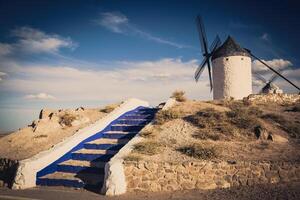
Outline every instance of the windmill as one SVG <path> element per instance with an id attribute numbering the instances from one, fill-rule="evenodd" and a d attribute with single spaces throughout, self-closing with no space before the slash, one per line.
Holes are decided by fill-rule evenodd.
<path id="1" fill-rule="evenodd" d="M 256 59 L 269 69 L 276 74 L 271 82 L 267 85 L 271 86 L 273 81 L 277 78 L 277 76 L 282 78 L 294 87 L 300 91 L 299 87 L 293 83 L 279 72 L 274 69 L 256 56 L 248 49 L 241 47 L 230 35 L 222 45 L 218 34 L 208 50 L 208 44 L 204 26 L 201 16 L 197 16 L 196 21 L 201 45 L 201 49 L 204 59 L 196 70 L 194 77 L 197 83 L 205 67 L 207 66 L 210 84 L 210 90 L 213 91 L 213 99 L 222 99 L 227 98 L 242 99 L 253 93 L 252 92 L 252 65 L 251 58 Z"/>
<path id="2" fill-rule="evenodd" d="M 273 83 L 279 76 L 277 74 L 273 74 L 268 81 L 264 77 L 257 73 L 255 73 L 255 77 L 263 84 L 265 85 L 261 88 L 261 89 L 259 93 L 260 94 L 269 94 L 271 93 L 276 94 L 283 93 L 283 92 L 278 86 Z"/>
<path id="3" fill-rule="evenodd" d="M 221 45 L 221 41 L 218 35 L 216 37 L 212 44 L 211 44 L 209 50 L 208 48 L 208 44 L 205 30 L 203 22 L 201 16 L 197 16 L 196 21 L 199 34 L 200 41 L 201 45 L 201 51 L 204 58 L 202 62 L 197 69 L 195 73 L 195 78 L 196 82 L 198 81 L 206 65 L 208 69 L 209 78 L 210 82 L 210 86 L 211 92 L 213 88 L 212 77 L 212 70 L 211 57 L 216 49 Z"/>

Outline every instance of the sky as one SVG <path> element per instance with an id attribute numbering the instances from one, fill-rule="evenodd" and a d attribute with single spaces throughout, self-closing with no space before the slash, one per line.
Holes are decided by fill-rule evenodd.
<path id="1" fill-rule="evenodd" d="M 270 65 L 279 70 L 296 84 L 300 86 L 300 61 L 299 56 L 300 36 L 300 5 L 295 1 L 205 1 L 181 0 L 149 1 L 119 0 L 51 1 L 29 0 L 25 1 L 15 0 L 0 0 L 0 132 L 12 131 L 27 125 L 36 118 L 42 108 L 54 108 L 99 107 L 110 103 L 119 102 L 131 97 L 143 99 L 155 105 L 166 100 L 174 90 L 184 90 L 189 98 L 207 100 L 213 98 L 209 89 L 207 71 L 203 73 L 198 84 L 194 80 L 194 72 L 203 58 L 201 53 L 199 38 L 194 18 L 200 13 L 204 21 L 208 41 L 210 44 L 218 33 L 223 43 L 230 34 L 241 46 L 247 48 Z M 252 70 L 259 73 L 267 79 L 273 75 L 257 61 L 253 59 Z M 289 93 L 298 92 L 279 77 L 275 83 Z M 257 92 L 262 86 L 254 77 L 252 91 Z"/>

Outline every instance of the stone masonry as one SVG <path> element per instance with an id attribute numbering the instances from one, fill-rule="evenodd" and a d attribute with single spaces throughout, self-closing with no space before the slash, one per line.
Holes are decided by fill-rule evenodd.
<path id="1" fill-rule="evenodd" d="M 145 161 L 140 161 L 136 162 L 130 161 L 125 161 L 124 166 L 128 192 L 139 191 L 170 191 L 188 189 L 206 189 L 225 188 L 235 186 L 241 186 L 257 184 L 298 181 L 300 180 L 300 163 L 282 162 L 244 162 L 226 161 L 218 162 L 206 161 L 179 163 L 160 163 Z"/>

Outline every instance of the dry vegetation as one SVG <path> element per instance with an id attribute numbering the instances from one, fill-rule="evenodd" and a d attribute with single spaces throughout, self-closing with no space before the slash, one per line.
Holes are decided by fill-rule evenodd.
<path id="1" fill-rule="evenodd" d="M 108 113 L 112 112 L 112 111 L 116 108 L 121 104 L 111 104 L 104 107 L 104 108 L 100 110 L 101 112 Z"/>
<path id="2" fill-rule="evenodd" d="M 72 126 L 72 123 L 75 119 L 76 121 L 76 115 L 74 115 L 70 113 L 65 113 L 64 115 L 60 116 L 60 121 L 58 122 L 62 125 L 64 125 L 70 127 Z"/>
<path id="3" fill-rule="evenodd" d="M 143 143 L 138 144 L 128 160 L 138 160 L 143 159 L 155 161 L 182 162 L 189 160 L 250 160 L 299 160 L 300 154 L 299 140 L 300 138 L 300 122 L 299 103 L 284 104 L 270 103 L 261 103 L 257 104 L 252 102 L 231 100 L 202 102 L 186 100 L 178 103 L 170 109 L 159 111 L 156 115 L 151 129 L 143 130 L 140 135 L 145 138 Z"/>
<path id="4" fill-rule="evenodd" d="M 161 110 L 156 114 L 154 122 L 156 123 L 154 124 L 161 125 L 167 122 L 168 121 L 175 119 L 180 118 L 182 114 L 179 111 L 170 109 L 171 110 Z"/>
<path id="5" fill-rule="evenodd" d="M 44 109 L 40 112 L 39 119 L 35 120 L 29 125 L 27 127 L 21 128 L 17 131 L 5 136 L 0 138 L 0 158 L 9 158 L 14 160 L 18 160 L 28 158 L 35 155 L 40 152 L 47 150 L 51 148 L 58 143 L 62 141 L 76 133 L 81 129 L 97 121 L 105 116 L 114 109 L 121 104 L 114 104 L 104 107 L 103 109 L 97 108 L 86 108 L 80 107 L 76 109 L 55 110 L 49 109 Z"/>
<path id="6" fill-rule="evenodd" d="M 142 142 L 135 145 L 133 150 L 134 154 L 135 152 L 138 153 L 146 155 L 154 155 L 160 153 L 162 150 L 162 146 L 164 146 L 160 143 L 155 141 L 145 141 L 147 142 Z"/>
<path id="7" fill-rule="evenodd" d="M 216 158 L 217 154 L 216 155 L 216 150 L 212 147 L 204 147 L 201 145 L 196 143 L 188 146 L 184 146 L 177 149 L 179 151 L 186 155 L 193 157 L 197 159 L 208 160 L 214 158 Z"/>
<path id="8" fill-rule="evenodd" d="M 185 92 L 180 90 L 177 90 L 173 92 L 171 98 L 175 98 L 176 100 L 176 101 L 180 102 L 184 102 L 188 99 L 185 97 Z"/>

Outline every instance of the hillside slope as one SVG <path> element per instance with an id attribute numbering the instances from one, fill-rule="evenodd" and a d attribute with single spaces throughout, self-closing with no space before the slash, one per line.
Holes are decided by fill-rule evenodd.
<path id="1" fill-rule="evenodd" d="M 85 108 L 81 107 L 76 109 L 56 110 L 45 109 L 41 110 L 39 118 L 26 127 L 22 128 L 15 132 L 1 138 L 0 139 L 0 158 L 7 158 L 13 160 L 20 160 L 28 158 L 35 155 L 40 152 L 47 150 L 51 148 L 56 144 L 71 136 L 76 133 L 79 129 L 83 128 L 97 121 L 105 116 L 115 108 L 119 104 L 115 104 L 104 107 L 106 108 Z"/>
<path id="2" fill-rule="evenodd" d="M 203 160 L 228 161 L 232 162 L 241 161 L 299 161 L 300 155 L 300 102 L 279 102 L 269 101 L 265 102 L 261 101 L 232 101 L 191 101 L 177 102 L 175 106 L 168 110 L 161 110 L 156 116 L 154 125 L 143 131 L 140 135 L 145 138 L 143 142 L 137 144 L 132 152 L 127 158 L 127 160 L 146 160 L 166 162 L 179 162 Z"/>

